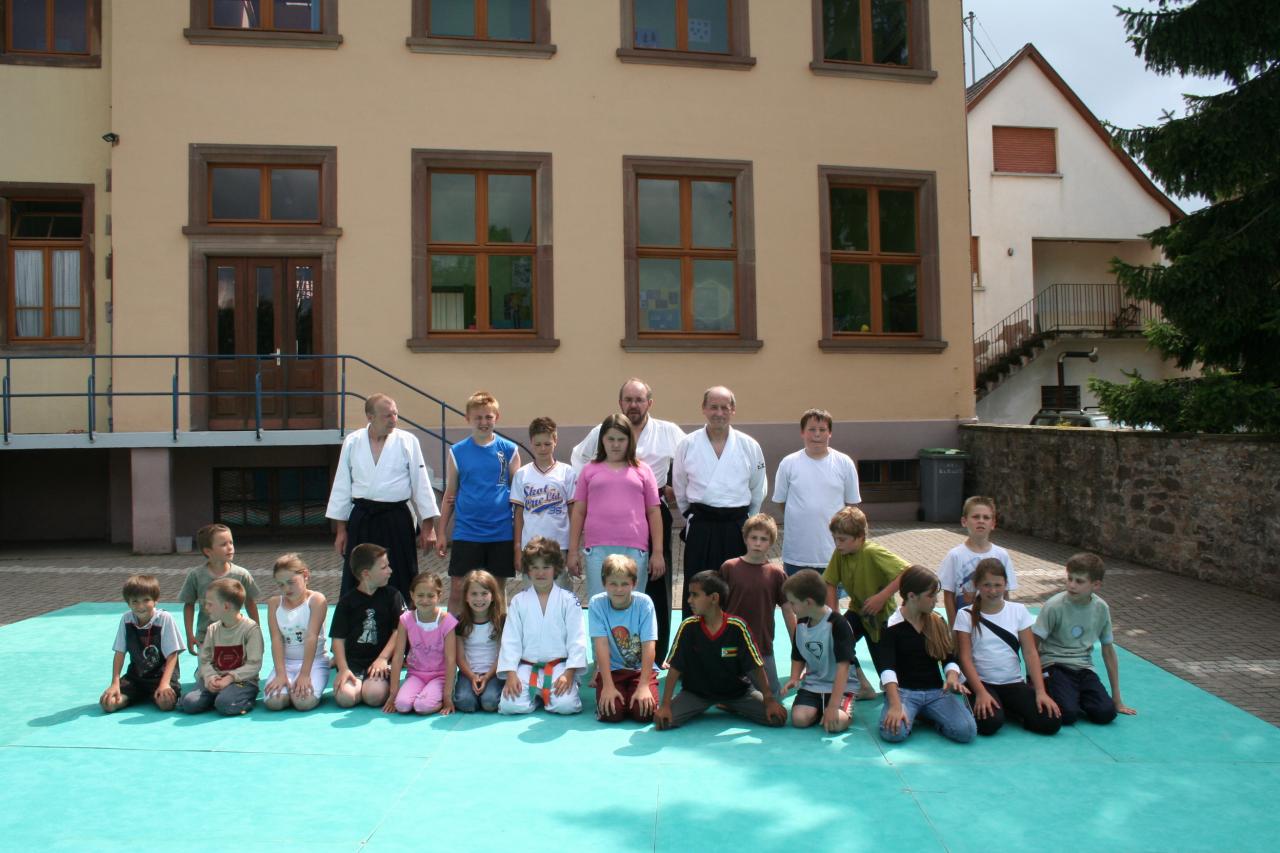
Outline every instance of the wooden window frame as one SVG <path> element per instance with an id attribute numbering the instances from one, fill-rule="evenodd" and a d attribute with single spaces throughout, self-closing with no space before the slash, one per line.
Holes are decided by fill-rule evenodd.
<path id="1" fill-rule="evenodd" d="M 900 460 L 886 459 L 884 460 L 859 460 L 857 465 L 876 465 L 882 477 L 892 464 L 896 462 L 908 463 L 909 468 L 914 463 L 915 480 L 899 481 L 879 478 L 875 480 L 864 479 L 859 469 L 859 488 L 864 503 L 915 502 L 920 500 L 920 480 L 919 463 L 917 459 L 904 459 Z"/>
<path id="2" fill-rule="evenodd" d="M 190 25 L 182 31 L 190 44 L 335 49 L 344 41 L 338 29 L 338 0 L 321 0 L 321 28 L 318 32 L 265 29 L 237 29 L 216 27 L 212 25 L 211 6 L 212 0 L 189 0 L 190 12 Z M 272 0 L 262 0 L 268 4 Z"/>
<path id="3" fill-rule="evenodd" d="M 321 146 L 271 146 L 204 144 L 189 145 L 189 201 L 188 224 L 183 230 L 186 235 L 207 234 L 314 234 L 338 237 L 341 232 L 336 223 L 337 159 L 336 148 Z M 266 169 L 277 166 L 318 168 L 320 176 L 320 218 L 319 222 L 219 221 L 211 219 L 211 172 L 213 167 L 262 167 Z M 261 189 L 264 194 L 270 191 L 265 180 Z"/>
<path id="4" fill-rule="evenodd" d="M 530 41 L 515 41 L 477 37 L 435 36 L 429 32 L 429 0 L 411 0 L 411 33 L 405 43 L 414 53 L 435 53 L 504 56 L 549 59 L 557 52 L 557 46 L 551 42 L 550 8 L 549 0 L 531 0 L 532 24 Z M 476 13 L 479 25 L 487 19 L 487 0 L 476 0 Z"/>
<path id="5" fill-rule="evenodd" d="M 756 58 L 751 55 L 748 0 L 726 0 L 729 31 L 729 51 L 723 54 L 684 50 L 635 48 L 635 0 L 620 0 L 621 42 L 616 54 L 621 61 L 632 63 L 721 68 L 735 70 L 749 70 L 756 65 Z M 676 5 L 678 22 L 683 16 L 687 22 L 687 0 L 672 0 Z"/>
<path id="6" fill-rule="evenodd" d="M 1062 178 L 1058 154 L 1058 129 L 1054 127 L 1011 125 L 992 125 L 991 129 L 992 139 L 992 175 L 1004 176 L 1035 177 L 1046 178 Z M 998 130 L 1009 130 L 1018 131 L 1022 130 L 1045 131 L 1049 133 L 1053 156 L 1053 170 L 1045 171 L 1001 170 L 996 166 L 997 146 L 996 135 Z"/>
<path id="7" fill-rule="evenodd" d="M 552 236 L 552 155 L 544 152 L 526 152 L 414 149 L 411 153 L 412 292 L 412 336 L 405 343 L 412 352 L 473 352 L 550 351 L 558 348 L 560 342 L 554 335 L 553 241 Z M 534 233 L 533 254 L 534 286 L 533 331 L 502 330 L 490 331 L 468 330 L 433 331 L 430 327 L 430 308 L 429 173 L 440 169 L 470 172 L 532 172 L 534 176 Z M 483 206 L 477 203 L 477 217 Z"/>
<path id="8" fill-rule="evenodd" d="M 876 64 L 868 62 L 849 62 L 826 59 L 823 28 L 823 0 L 811 0 L 812 16 L 813 59 L 809 66 L 813 73 L 821 75 L 859 77 L 921 83 L 930 83 L 939 75 L 931 67 L 929 20 L 930 14 L 930 0 L 904 0 L 908 5 L 908 49 L 910 64 L 906 66 Z M 869 42 L 871 35 L 868 23 L 870 16 L 870 0 L 859 0 L 863 24 L 864 42 Z"/>
<path id="9" fill-rule="evenodd" d="M 102 64 L 101 52 L 102 16 L 102 0 L 86 0 L 86 50 L 83 54 L 52 51 L 23 51 L 10 49 L 12 30 L 12 0 L 0 0 L 0 64 L 58 67 L 100 68 Z M 46 0 L 48 7 L 52 9 L 52 0 Z"/>
<path id="10" fill-rule="evenodd" d="M 819 202 L 822 338 L 818 344 L 823 351 L 834 352 L 851 351 L 896 353 L 919 352 L 942 352 L 948 345 L 941 337 L 941 305 L 938 224 L 937 219 L 937 176 L 935 172 L 925 171 L 819 166 Z M 854 186 L 875 189 L 911 189 L 917 192 L 917 245 L 919 257 L 918 302 L 919 332 L 908 334 L 835 333 L 833 319 L 832 262 L 833 254 L 831 233 L 830 189 L 835 186 Z M 869 218 L 876 224 L 873 210 L 869 205 Z M 867 252 L 868 259 L 881 257 Z"/>
<path id="11" fill-rule="evenodd" d="M 764 345 L 757 337 L 757 318 L 755 268 L 753 165 L 750 161 L 740 161 L 688 158 L 627 157 L 623 159 L 625 336 L 619 344 L 628 351 L 726 352 L 753 352 Z M 639 309 L 639 261 L 642 256 L 691 256 L 688 248 L 652 254 L 654 250 L 640 250 L 639 242 L 638 181 L 642 178 L 728 179 L 734 183 L 735 303 L 738 321 L 736 332 L 641 332 Z M 687 220 L 682 220 L 682 231 L 692 226 Z"/>
<path id="12" fill-rule="evenodd" d="M 208 189 L 208 208 L 206 212 L 206 222 L 211 225 L 257 225 L 275 227 L 283 226 L 318 225 L 324 221 L 324 194 L 322 190 L 323 180 L 321 165 L 289 165 L 253 163 L 211 163 L 208 167 L 207 185 Z M 214 170 L 220 168 L 258 169 L 259 173 L 259 210 L 263 215 L 256 219 L 215 219 L 212 211 L 213 195 Z M 318 217 L 313 220 L 276 220 L 271 218 L 271 172 L 277 169 L 299 171 L 311 171 L 317 173 L 317 199 Z"/>
<path id="13" fill-rule="evenodd" d="M 95 352 L 95 320 L 94 201 L 95 187 L 91 184 L 0 182 L 0 353 L 89 354 Z M 12 253 L 15 248 L 70 248 L 77 245 L 81 253 L 80 271 L 82 336 L 75 338 L 18 338 L 15 333 L 15 300 L 12 291 Z M 28 240 L 10 238 L 11 217 L 10 200 L 77 201 L 81 202 L 82 232 L 79 240 Z"/>

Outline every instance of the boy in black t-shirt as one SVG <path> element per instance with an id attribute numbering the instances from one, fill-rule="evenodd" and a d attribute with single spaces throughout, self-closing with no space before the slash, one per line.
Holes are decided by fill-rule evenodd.
<path id="1" fill-rule="evenodd" d="M 114 653 L 112 681 L 99 700 L 104 712 L 110 713 L 140 701 L 152 701 L 160 710 L 171 711 L 177 703 L 180 686 L 178 658 L 183 647 L 175 619 L 166 611 L 156 609 L 161 587 L 153 575 L 135 574 L 128 578 L 123 588 L 123 597 L 130 609 L 122 618 L 113 647 Z M 124 672 L 126 657 L 130 663 Z"/>
<path id="2" fill-rule="evenodd" d="M 728 596 L 728 587 L 717 571 L 702 571 L 689 580 L 688 603 L 695 616 L 684 621 L 677 631 L 667 661 L 669 667 L 661 704 L 653 716 L 658 729 L 675 728 L 716 704 L 760 724 L 779 727 L 786 722 L 786 712 L 773 696 L 764 671 L 762 660 L 748 627 L 741 619 L 724 613 L 720 605 Z M 672 699 L 676 681 L 682 681 L 682 691 Z M 754 689 L 745 679 L 751 675 L 758 689 Z"/>
<path id="3" fill-rule="evenodd" d="M 400 614 L 406 609 L 400 591 L 387 585 L 392 574 L 385 547 L 366 542 L 353 549 L 349 559 L 350 570 L 359 584 L 341 598 L 335 609 L 330 631 L 337 675 L 333 687 L 335 701 L 341 707 L 350 708 L 361 702 L 369 706 L 380 707 L 385 704 L 389 691 L 390 659 L 393 653 Z"/>

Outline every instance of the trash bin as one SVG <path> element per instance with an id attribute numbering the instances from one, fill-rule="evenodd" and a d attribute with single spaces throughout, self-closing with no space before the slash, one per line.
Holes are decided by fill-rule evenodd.
<path id="1" fill-rule="evenodd" d="M 969 454 L 959 449 L 939 448 L 929 448 L 919 450 L 922 516 L 924 521 L 957 523 L 963 512 L 965 460 L 969 459 Z"/>

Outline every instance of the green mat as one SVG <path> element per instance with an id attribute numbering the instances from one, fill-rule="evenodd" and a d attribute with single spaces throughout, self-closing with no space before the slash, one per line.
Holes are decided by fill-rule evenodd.
<path id="1" fill-rule="evenodd" d="M 902 745 L 883 744 L 874 732 L 882 700 L 858 703 L 853 728 L 829 737 L 819 730 L 762 729 L 716 710 L 672 733 L 632 724 L 602 725 L 593 716 L 504 718 L 483 714 L 422 718 L 387 715 L 373 709 L 339 710 L 329 696 L 316 711 L 270 713 L 260 706 L 247 717 L 186 716 L 145 707 L 104 716 L 95 703 L 110 679 L 111 642 L 124 605 L 82 604 L 0 629 L 0 834 L 6 849 L 119 849 L 163 845 L 231 845 L 237 849 L 390 850 L 752 850 L 826 846 L 843 851 L 900 850 L 1264 851 L 1278 848 L 1275 800 L 1280 796 L 1280 730 L 1122 650 L 1120 654 L 1125 697 L 1141 714 L 1101 728 L 1083 722 L 1045 739 L 1012 727 L 968 745 L 951 744 L 923 725 Z M 776 658 L 785 663 L 790 652 L 780 624 Z M 183 655 L 184 686 L 192 682 L 195 658 Z"/>

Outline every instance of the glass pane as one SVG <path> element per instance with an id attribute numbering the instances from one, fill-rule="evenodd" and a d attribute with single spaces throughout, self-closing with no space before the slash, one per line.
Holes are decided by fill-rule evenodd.
<path id="1" fill-rule="evenodd" d="M 673 180 L 639 179 L 638 187 L 639 244 L 650 246 L 680 246 L 680 214 L 679 181 Z"/>
<path id="2" fill-rule="evenodd" d="M 913 253 L 917 251 L 916 230 L 916 200 L 914 191 L 886 190 L 879 190 L 880 251 L 887 252 Z"/>
<path id="3" fill-rule="evenodd" d="M 641 331 L 678 331 L 682 330 L 681 295 L 681 262 L 677 259 L 646 259 L 639 259 L 639 327 Z"/>
<path id="4" fill-rule="evenodd" d="M 16 200 L 10 202 L 11 236 L 17 238 L 40 239 L 50 237 L 62 239 L 77 239 L 81 237 L 81 201 Z"/>
<path id="5" fill-rule="evenodd" d="M 428 27 L 430 35 L 436 36 L 475 37 L 475 0 L 429 0 L 430 15 Z"/>
<path id="6" fill-rule="evenodd" d="M 881 270 L 882 313 L 884 332 L 914 333 L 919 331 L 917 304 L 917 287 L 918 271 L 915 265 L 884 265 Z"/>
<path id="7" fill-rule="evenodd" d="M 221 267 L 217 267 L 216 350 L 217 355 L 231 355 L 236 353 L 235 322 L 236 279 L 234 267 Z"/>
<path id="8" fill-rule="evenodd" d="M 320 22 L 320 0 L 274 0 L 273 15 L 273 28 L 277 30 L 308 31 L 317 32 L 321 29 Z"/>
<path id="9" fill-rule="evenodd" d="M 860 188 L 832 187 L 829 194 L 831 226 L 831 246 L 833 250 L 857 251 L 870 251 L 869 231 L 868 190 Z"/>
<path id="10" fill-rule="evenodd" d="M 733 183 L 726 181 L 692 181 L 691 186 L 692 245 L 700 247 L 731 248 L 734 243 Z"/>
<path id="11" fill-rule="evenodd" d="M 15 309 L 18 337 L 39 337 L 44 335 L 44 291 L 43 286 L 44 264 L 44 253 L 40 250 L 14 250 L 14 266 Z"/>
<path id="12" fill-rule="evenodd" d="M 245 29 L 255 29 L 262 28 L 260 0 L 213 0 L 212 11 L 212 26 Z"/>
<path id="13" fill-rule="evenodd" d="M 736 327 L 734 284 L 734 262 L 726 260 L 694 260 L 693 265 L 693 328 L 697 331 L 734 331 Z"/>
<path id="14" fill-rule="evenodd" d="M 727 0 L 689 0 L 687 29 L 688 37 L 688 47 L 689 51 L 724 53 L 729 53 L 729 24 Z"/>
<path id="15" fill-rule="evenodd" d="M 522 41 L 532 41 L 532 15 L 531 0 L 488 0 L 487 15 L 488 38 L 492 39 Z"/>
<path id="16" fill-rule="evenodd" d="M 452 331 L 476 328 L 475 285 L 475 256 L 464 256 L 433 255 L 430 260 L 431 326 L 432 331 Z"/>
<path id="17" fill-rule="evenodd" d="M 77 53 L 87 53 L 86 0 L 54 0 L 54 37 L 53 50 L 58 52 Z"/>
<path id="18" fill-rule="evenodd" d="M 533 258 L 529 256 L 489 256 L 489 326 L 494 329 L 533 330 Z"/>
<path id="19" fill-rule="evenodd" d="M 71 309 L 55 309 L 53 313 L 53 336 L 67 338 L 81 338 L 81 311 L 77 308 Z"/>
<path id="20" fill-rule="evenodd" d="M 497 174 L 488 176 L 488 240 L 492 242 L 509 243 L 533 243 L 532 221 L 533 179 L 532 175 L 508 175 Z"/>
<path id="21" fill-rule="evenodd" d="M 834 332 L 871 332 L 870 285 L 870 266 L 863 264 L 832 264 L 832 320 Z"/>
<path id="22" fill-rule="evenodd" d="M 873 63 L 883 64 L 909 65 L 908 41 L 907 0 L 871 0 L 871 18 Z"/>
<path id="23" fill-rule="evenodd" d="M 314 270 L 311 266 L 298 265 L 294 269 L 295 315 L 295 352 L 299 355 L 310 355 L 316 353 L 313 324 L 313 309 L 315 294 Z"/>
<path id="24" fill-rule="evenodd" d="M 57 239 L 79 239 L 82 235 L 82 219 L 78 214 L 73 216 L 58 215 L 53 217 L 51 225 L 50 237 Z"/>
<path id="25" fill-rule="evenodd" d="M 274 353 L 277 348 L 275 330 L 275 306 L 276 288 L 275 271 L 274 267 L 260 266 L 255 268 L 256 294 L 256 351 L 259 355 Z"/>
<path id="26" fill-rule="evenodd" d="M 677 49 L 676 28 L 676 0 L 635 0 L 635 48 L 664 49 Z"/>
<path id="27" fill-rule="evenodd" d="M 829 60 L 858 62 L 862 60 L 861 45 L 861 33 L 860 0 L 823 0 L 823 19 L 824 57 Z"/>
<path id="28" fill-rule="evenodd" d="M 11 45 L 14 50 L 44 51 L 48 49 L 46 26 L 46 7 L 45 0 L 11 0 L 8 4 L 11 18 Z"/>
<path id="29" fill-rule="evenodd" d="M 318 501 L 323 504 L 327 499 L 329 488 L 328 468 L 309 467 L 302 470 L 303 474 L 303 498 L 308 501 Z"/>
<path id="30" fill-rule="evenodd" d="M 79 250 L 61 250 L 52 252 L 53 300 L 53 336 L 79 338 L 82 334 L 80 309 L 81 299 L 80 263 L 81 255 Z"/>
<path id="31" fill-rule="evenodd" d="M 430 241 L 435 242 L 447 242 L 476 243 L 475 208 L 476 175 L 434 172 L 430 176 Z"/>
<path id="32" fill-rule="evenodd" d="M 300 481 L 300 470 L 296 468 L 281 468 L 277 470 L 278 497 L 279 501 L 297 502 L 301 500 Z"/>
<path id="33" fill-rule="evenodd" d="M 283 169 L 277 168 L 270 171 L 270 192 L 271 220 L 307 221 L 312 222 L 320 221 L 319 183 L 320 174 L 318 169 Z"/>
<path id="34" fill-rule="evenodd" d="M 227 167 L 211 168 L 211 182 L 212 204 L 211 217 L 216 220 L 257 220 L 261 219 L 260 198 L 260 188 L 261 170 L 257 168 Z"/>
<path id="35" fill-rule="evenodd" d="M 29 214 L 16 215 L 12 230 L 14 238 L 43 239 L 51 235 L 54 217 L 40 213 L 27 213 Z"/>

